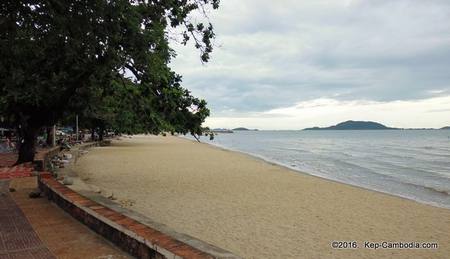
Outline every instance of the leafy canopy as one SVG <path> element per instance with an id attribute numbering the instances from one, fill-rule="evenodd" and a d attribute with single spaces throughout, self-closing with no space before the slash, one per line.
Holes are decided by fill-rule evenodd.
<path id="1" fill-rule="evenodd" d="M 219 0 L 153 0 L 139 1 L 117 0 L 78 0 L 68 1 L 46 0 L 3 0 L 0 4 L 0 114 L 9 121 L 26 129 L 34 129 L 57 122 L 69 114 L 79 113 L 92 122 L 96 121 L 122 132 L 148 132 L 155 133 L 165 130 L 176 132 L 202 134 L 201 124 L 209 114 L 205 101 L 191 96 L 189 92 L 181 87 L 181 77 L 169 69 L 168 64 L 175 54 L 169 46 L 168 28 L 182 28 L 181 37 L 183 44 L 193 39 L 203 62 L 208 62 L 212 50 L 213 28 L 210 23 L 195 22 L 191 15 L 195 12 L 205 13 L 209 8 L 218 9 Z"/>
<path id="2" fill-rule="evenodd" d="M 47 0 L 2 0 L 0 4 L 0 118 L 11 125 L 16 126 L 22 140 L 19 151 L 18 163 L 33 160 L 37 132 L 44 126 L 52 125 L 79 113 L 91 127 L 112 128 L 119 132 L 144 133 L 156 133 L 166 131 L 196 134 L 202 134 L 201 124 L 209 114 L 205 101 L 194 97 L 180 85 L 181 77 L 169 69 L 168 64 L 175 53 L 169 46 L 168 28 L 182 28 L 181 38 L 183 44 L 192 39 L 199 50 L 201 60 L 206 63 L 212 50 L 213 28 L 210 23 L 204 24 L 192 18 L 192 12 L 199 11 L 205 14 L 209 8 L 218 9 L 219 0 L 75 0 L 69 1 Z"/>

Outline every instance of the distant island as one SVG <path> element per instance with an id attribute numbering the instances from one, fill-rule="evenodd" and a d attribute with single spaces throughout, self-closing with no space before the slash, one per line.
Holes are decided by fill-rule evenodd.
<path id="1" fill-rule="evenodd" d="M 234 128 L 233 131 L 258 131 L 258 129 L 250 129 L 243 127 L 237 127 L 239 128 Z"/>
<path id="2" fill-rule="evenodd" d="M 228 129 L 224 128 L 217 128 L 210 130 L 214 133 L 233 133 L 233 130 Z"/>
<path id="3" fill-rule="evenodd" d="M 240 127 L 232 129 L 224 128 L 217 128 L 210 130 L 214 133 L 234 133 L 234 131 L 258 131 L 258 129 L 250 129 L 243 127 Z"/>
<path id="4" fill-rule="evenodd" d="M 441 130 L 450 130 L 450 126 L 445 126 L 447 127 L 442 127 Z"/>
<path id="5" fill-rule="evenodd" d="M 368 121 L 355 121 L 349 120 L 330 127 L 318 127 L 306 128 L 303 130 L 386 130 L 399 129 L 397 128 L 392 128 L 376 122 Z"/>

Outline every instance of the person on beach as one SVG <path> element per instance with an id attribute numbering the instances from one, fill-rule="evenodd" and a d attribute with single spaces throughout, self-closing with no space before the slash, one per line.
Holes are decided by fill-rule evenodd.
<path id="1" fill-rule="evenodd" d="M 11 150 L 15 150 L 15 145 L 13 141 L 12 142 L 12 138 L 11 133 L 7 133 L 6 136 L 6 148 L 11 151 Z"/>

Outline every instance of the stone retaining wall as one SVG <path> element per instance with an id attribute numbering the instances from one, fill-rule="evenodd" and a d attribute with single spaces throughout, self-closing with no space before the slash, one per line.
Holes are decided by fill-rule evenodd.
<path id="1" fill-rule="evenodd" d="M 49 149 L 41 150 L 35 155 L 35 158 L 33 162 L 34 166 L 37 171 L 43 171 L 47 170 L 47 166 L 51 158 L 57 155 L 61 150 L 62 149 L 58 146 L 50 148 Z"/>
<path id="2" fill-rule="evenodd" d="M 112 204 L 107 206 L 84 196 L 72 190 L 55 180 L 50 173 L 45 172 L 41 172 L 39 179 L 39 186 L 48 198 L 75 218 L 86 225 L 99 234 L 106 238 L 125 251 L 138 258 L 225 258 L 234 259 L 239 257 L 227 251 L 186 235 L 165 228 L 163 233 L 160 228 L 153 227 L 146 223 L 146 219 L 141 216 L 135 217 L 131 217 L 116 205 Z M 98 145 L 98 143 L 93 143 L 83 146 L 83 149 L 93 146 Z"/>

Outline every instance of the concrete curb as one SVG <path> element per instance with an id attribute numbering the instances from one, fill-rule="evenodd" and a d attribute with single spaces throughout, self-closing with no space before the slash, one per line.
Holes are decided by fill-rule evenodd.
<path id="1" fill-rule="evenodd" d="M 45 172 L 41 172 L 38 182 L 40 188 L 48 198 L 72 216 L 125 251 L 134 256 L 140 258 L 212 258 L 235 259 L 240 258 L 232 253 L 187 235 L 175 232 L 166 226 L 155 222 L 140 214 L 123 208 L 117 204 L 97 194 L 88 192 L 82 194 L 78 193 L 55 180 L 50 173 Z"/>

